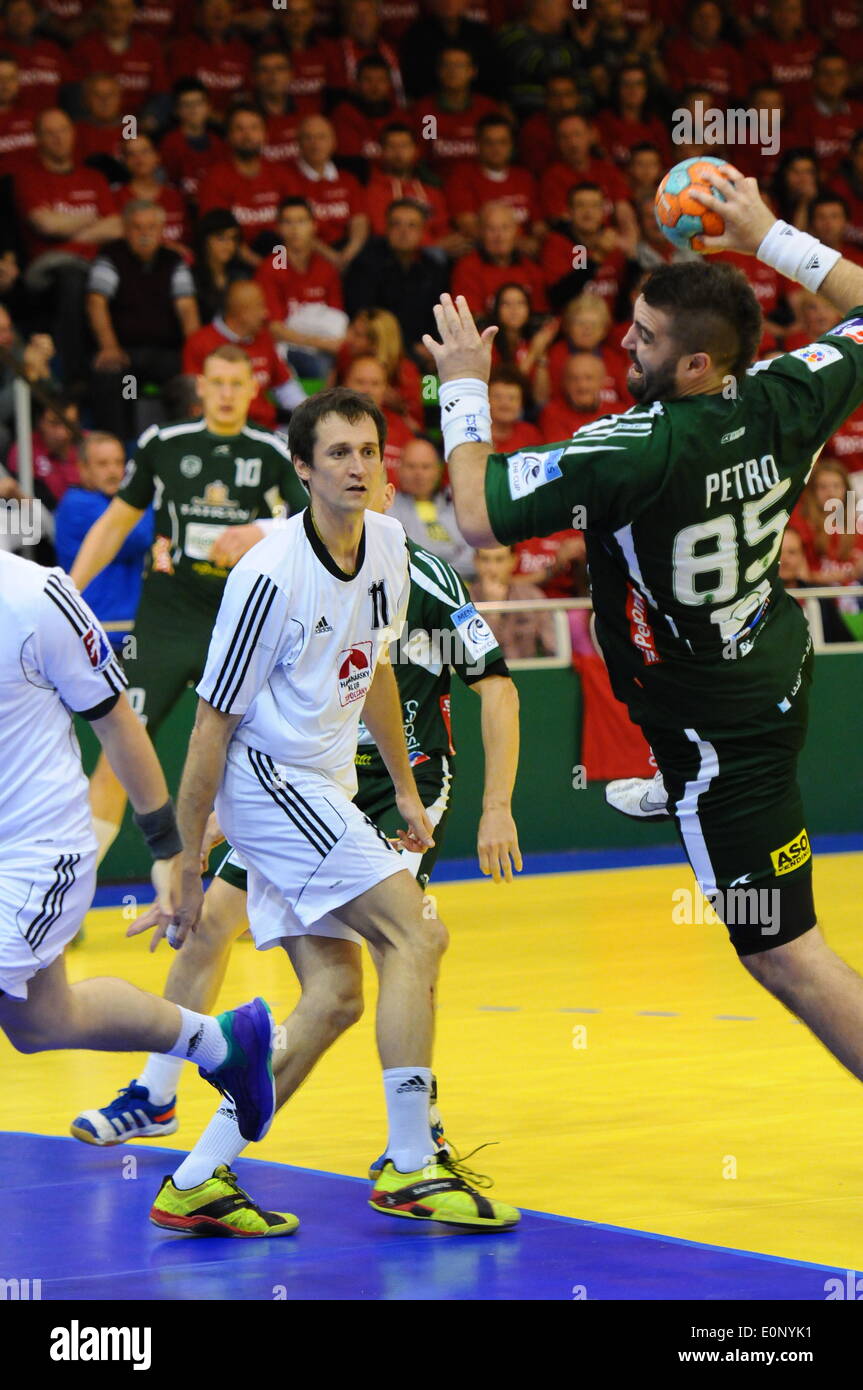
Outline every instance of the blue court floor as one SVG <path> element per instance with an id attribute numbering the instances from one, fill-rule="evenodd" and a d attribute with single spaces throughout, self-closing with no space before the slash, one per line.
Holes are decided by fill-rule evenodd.
<path id="1" fill-rule="evenodd" d="M 536 1212 L 526 1212 L 516 1233 L 470 1235 L 388 1219 L 366 1207 L 367 1182 L 270 1162 L 238 1160 L 238 1177 L 262 1205 L 295 1210 L 303 1221 L 297 1235 L 266 1242 L 174 1236 L 150 1226 L 146 1214 L 163 1175 L 175 1166 L 177 1150 L 123 1146 L 105 1151 L 85 1147 L 71 1139 L 21 1133 L 0 1134 L 0 1278 L 40 1280 L 42 1300 L 461 1300 L 824 1300 L 825 1280 L 844 1271 Z"/>

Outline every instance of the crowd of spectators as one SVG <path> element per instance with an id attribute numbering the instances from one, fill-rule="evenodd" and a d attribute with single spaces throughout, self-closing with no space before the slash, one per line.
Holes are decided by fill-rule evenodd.
<path id="1" fill-rule="evenodd" d="M 576 531 L 474 556 L 459 534 L 437 443 L 434 364 L 422 342 L 441 291 L 464 294 L 479 321 L 498 323 L 491 389 L 494 446 L 507 453 L 566 436 L 587 422 L 629 406 L 622 340 L 639 287 L 652 268 L 681 255 L 660 235 L 653 214 L 654 189 L 668 165 L 692 154 L 720 154 L 758 178 L 778 213 L 863 265 L 863 16 L 858 0 L 587 0 L 277 0 L 46 0 L 6 0 L 0 23 L 0 502 L 19 499 L 12 382 L 22 372 L 33 390 L 35 491 L 49 518 L 40 558 L 67 561 L 71 531 L 114 486 L 117 457 L 146 425 L 194 414 L 194 376 L 211 347 L 230 341 L 247 351 L 260 387 L 252 419 L 277 429 L 308 392 L 337 381 L 370 393 L 388 418 L 387 470 L 399 493 L 394 511 L 412 537 L 455 564 L 480 593 L 524 592 L 566 597 L 586 594 L 583 541 Z M 863 409 L 832 437 L 795 516 L 782 571 L 806 582 L 854 583 L 863 578 L 863 539 L 848 530 L 838 539 L 824 529 L 825 507 L 833 493 L 863 491 Z M 765 317 L 761 356 L 804 345 L 836 320 L 830 306 L 751 259 L 723 253 L 750 277 Z M 747 106 L 780 123 L 775 150 L 678 141 L 674 112 Z M 546 651 L 550 628 L 512 618 L 511 655 Z"/>

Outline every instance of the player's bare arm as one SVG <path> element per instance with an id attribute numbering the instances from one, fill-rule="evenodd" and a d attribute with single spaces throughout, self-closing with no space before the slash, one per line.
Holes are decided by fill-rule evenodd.
<path id="1" fill-rule="evenodd" d="M 132 506 L 119 497 L 114 497 L 102 515 L 87 532 L 77 555 L 71 571 L 71 577 L 80 592 L 115 558 L 127 537 L 144 514 L 143 510 Z"/>
<path id="2" fill-rule="evenodd" d="M 490 326 L 480 335 L 464 296 L 454 299 L 445 293 L 434 311 L 441 342 L 426 334 L 422 343 L 433 356 L 441 385 L 455 381 L 472 380 L 487 388 L 490 373 L 492 344 L 498 330 L 496 326 Z M 497 544 L 489 519 L 485 501 L 485 477 L 488 457 L 492 449 L 489 430 L 489 442 L 461 441 L 449 452 L 446 436 L 446 403 L 442 403 L 445 451 L 459 527 L 468 543 L 478 548 Z"/>
<path id="3" fill-rule="evenodd" d="M 212 811 L 216 793 L 223 776 L 228 745 L 241 716 L 224 714 L 216 710 L 205 700 L 199 699 L 195 723 L 191 736 L 177 802 L 177 822 L 183 844 L 183 852 L 175 866 L 173 893 L 175 930 L 172 934 L 172 944 L 179 946 L 189 931 L 194 930 L 199 920 L 203 899 L 200 864 L 201 853 L 208 821 Z"/>
<path id="4" fill-rule="evenodd" d="M 517 772 L 519 752 L 519 700 L 514 682 L 509 676 L 489 675 L 470 686 L 481 698 L 481 726 L 485 768 L 482 808 L 477 837 L 477 851 L 481 873 L 492 876 L 495 883 L 512 881 L 514 869 L 521 871 L 522 863 L 517 830 L 511 811 L 511 802 Z"/>
<path id="5" fill-rule="evenodd" d="M 403 848 L 412 853 L 420 852 L 434 845 L 432 827 L 418 793 L 405 742 L 401 705 L 395 676 L 390 662 L 380 660 L 364 703 L 362 718 L 381 754 L 394 787 L 397 807 L 407 823 L 407 829 L 398 831 L 399 840 Z"/>
<path id="6" fill-rule="evenodd" d="M 146 729 L 134 713 L 124 694 L 106 716 L 91 723 L 114 772 L 125 790 L 136 813 L 142 817 L 158 811 L 169 803 L 169 793 L 164 774 Z M 164 933 L 171 918 L 172 906 L 170 892 L 172 870 L 180 857 L 153 860 L 152 881 L 157 894 L 157 901 L 153 908 L 133 924 L 126 935 L 135 935 L 156 926 L 152 949 Z"/>
<path id="7" fill-rule="evenodd" d="M 778 221 L 762 199 L 756 178 L 739 176 L 730 178 L 718 170 L 711 176 L 722 194 L 721 199 L 700 186 L 691 190 L 695 199 L 722 216 L 725 222 L 725 230 L 722 236 L 703 238 L 707 252 L 727 249 L 757 256 L 768 234 Z M 828 272 L 818 287 L 818 293 L 823 295 L 843 314 L 863 304 L 863 269 L 842 256 Z"/>

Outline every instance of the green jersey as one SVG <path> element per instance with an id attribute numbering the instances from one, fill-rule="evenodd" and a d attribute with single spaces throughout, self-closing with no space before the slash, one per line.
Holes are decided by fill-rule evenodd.
<path id="1" fill-rule="evenodd" d="M 809 346 L 750 367 L 735 396 L 701 395 L 631 408 L 583 427 L 568 441 L 514 454 L 489 456 L 485 492 L 492 531 L 505 544 L 578 526 L 585 530 L 597 631 L 614 690 L 637 723 L 667 727 L 737 727 L 769 706 L 783 708 L 795 691 L 810 638 L 803 613 L 778 580 L 779 554 L 785 525 L 825 441 L 863 400 L 863 307 Z"/>
<path id="2" fill-rule="evenodd" d="M 451 735 L 450 708 L 451 673 L 453 669 L 468 686 L 490 674 L 508 675 L 502 652 L 490 627 L 475 609 L 459 576 L 451 566 L 408 539 L 410 562 L 410 591 L 405 625 L 400 638 L 389 648 L 401 699 L 405 737 L 412 766 L 416 767 L 436 756 L 455 753 Z M 360 774 L 389 776 L 382 758 L 366 727 L 361 724 L 356 762 Z"/>
<path id="3" fill-rule="evenodd" d="M 269 516 L 281 499 L 291 514 L 306 507 L 309 499 L 295 473 L 286 444 L 275 434 L 246 425 L 237 435 L 227 436 L 211 433 L 202 419 L 164 426 L 152 426 L 142 434 L 118 496 L 132 506 L 143 510 L 153 502 L 156 515 L 156 540 L 152 569 L 147 584 L 152 594 L 157 586 L 162 597 L 175 596 L 183 605 L 191 602 L 213 614 L 218 609 L 229 570 L 211 564 L 209 557 L 214 540 L 226 527 L 252 522 L 260 515 Z"/>

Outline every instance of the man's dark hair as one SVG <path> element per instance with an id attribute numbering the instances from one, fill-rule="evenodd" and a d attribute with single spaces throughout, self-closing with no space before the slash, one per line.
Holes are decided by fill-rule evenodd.
<path id="1" fill-rule="evenodd" d="M 278 210 L 278 218 L 287 210 L 298 207 L 303 208 L 314 220 L 314 214 L 311 206 L 305 198 L 297 195 L 292 195 L 285 198 L 280 202 Z"/>
<path id="2" fill-rule="evenodd" d="M 603 198 L 606 196 L 601 186 L 597 183 L 585 180 L 574 184 L 570 187 L 567 193 L 567 203 L 571 202 L 575 194 L 580 192 L 587 191 L 597 193 Z"/>
<path id="3" fill-rule="evenodd" d="M 383 126 L 380 132 L 380 140 L 382 144 L 384 139 L 388 135 L 392 133 L 408 134 L 416 142 L 416 137 L 415 133 L 409 125 L 403 121 L 394 120 Z"/>
<path id="4" fill-rule="evenodd" d="M 672 334 L 682 355 L 707 351 L 716 364 L 722 366 L 735 377 L 740 377 L 755 359 L 762 334 L 762 315 L 754 290 L 741 271 L 728 263 L 701 260 L 697 262 L 667 264 L 654 271 L 644 285 L 641 292 L 647 304 L 669 314 Z"/>
<path id="5" fill-rule="evenodd" d="M 265 124 L 265 117 L 259 108 L 253 103 L 241 100 L 233 103 L 227 112 L 224 119 L 224 125 L 226 132 L 230 130 L 232 124 L 236 116 L 242 114 L 252 114 Z"/>
<path id="6" fill-rule="evenodd" d="M 818 208 L 825 206 L 840 205 L 846 218 L 850 220 L 850 212 L 847 201 L 839 194 L 826 191 L 817 195 L 810 203 L 808 211 L 810 226 L 814 214 Z"/>
<path id="7" fill-rule="evenodd" d="M 376 427 L 381 458 L 383 457 L 387 433 L 387 423 L 383 414 L 368 395 L 339 385 L 309 397 L 292 413 L 288 428 L 288 445 L 293 459 L 299 459 L 312 467 L 318 422 L 325 416 L 335 415 L 351 424 L 355 424 L 366 417 L 370 417 Z"/>
<path id="8" fill-rule="evenodd" d="M 523 373 L 512 363 L 503 362 L 495 366 L 491 371 L 489 379 L 489 387 L 496 384 L 514 386 L 520 389 L 523 401 L 527 400 L 529 395 L 529 384 Z"/>
<path id="9" fill-rule="evenodd" d="M 390 75 L 390 66 L 384 57 L 378 53 L 370 53 L 361 58 L 357 64 L 357 75 L 368 70 L 383 69 Z"/>
<path id="10" fill-rule="evenodd" d="M 505 127 L 509 132 L 514 142 L 515 138 L 515 130 L 513 124 L 507 117 L 500 113 L 495 112 L 491 112 L 481 117 L 476 124 L 475 129 L 477 137 L 490 128 Z"/>
<path id="11" fill-rule="evenodd" d="M 407 198 L 398 198 L 389 203 L 386 210 L 386 220 L 388 224 L 393 212 L 405 208 L 419 213 L 425 223 L 428 215 L 427 209 L 420 203 L 413 199 Z"/>

